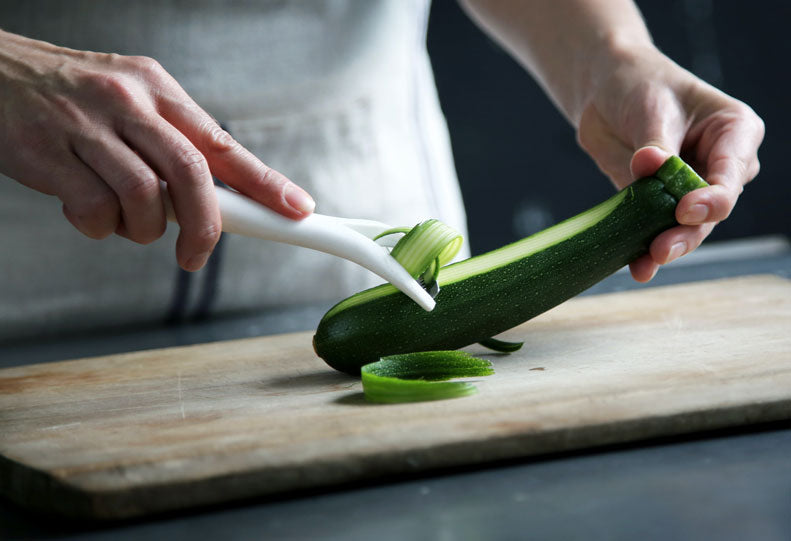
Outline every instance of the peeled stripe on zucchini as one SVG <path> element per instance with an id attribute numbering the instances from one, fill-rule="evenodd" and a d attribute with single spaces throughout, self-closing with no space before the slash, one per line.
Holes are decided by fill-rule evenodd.
<path id="1" fill-rule="evenodd" d="M 442 268 L 437 279 L 440 289 L 435 310 L 426 313 L 391 285 L 387 284 L 361 292 L 342 301 L 329 310 L 320 322 L 313 340 L 315 352 L 336 370 L 359 375 L 361 366 L 385 356 L 420 351 L 457 349 L 489 338 L 518 325 L 573 297 L 647 252 L 650 243 L 659 233 L 676 225 L 675 210 L 678 201 L 688 192 L 708 185 L 678 157 L 670 157 L 654 176 L 639 179 L 607 200 L 580 214 L 526 238 L 493 251 Z"/>

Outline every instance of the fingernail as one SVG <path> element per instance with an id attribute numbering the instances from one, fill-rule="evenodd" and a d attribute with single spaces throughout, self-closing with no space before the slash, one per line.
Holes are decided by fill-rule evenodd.
<path id="1" fill-rule="evenodd" d="M 707 206 L 703 204 L 694 204 L 682 217 L 682 222 L 689 224 L 697 224 L 704 223 L 708 215 L 709 211 Z"/>
<path id="2" fill-rule="evenodd" d="M 203 267 L 210 256 L 212 251 L 206 251 L 193 256 L 187 261 L 186 266 L 186 270 L 191 271 L 196 271 Z"/>
<path id="3" fill-rule="evenodd" d="M 289 184 L 286 188 L 284 196 L 287 203 L 295 210 L 303 214 L 310 214 L 315 208 L 315 202 L 309 194 L 299 187 L 293 184 Z"/>
<path id="4" fill-rule="evenodd" d="M 657 264 L 652 270 L 650 277 L 649 276 L 648 281 L 652 280 L 656 275 L 659 269 L 659 267 Z"/>
<path id="5" fill-rule="evenodd" d="M 667 258 L 666 263 L 668 263 L 680 257 L 686 253 L 687 249 L 687 243 L 683 242 L 678 242 L 672 245 Z"/>

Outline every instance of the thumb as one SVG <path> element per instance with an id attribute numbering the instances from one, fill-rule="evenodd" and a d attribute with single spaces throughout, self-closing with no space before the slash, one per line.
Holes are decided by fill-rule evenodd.
<path id="1" fill-rule="evenodd" d="M 674 153 L 659 146 L 653 145 L 647 145 L 637 149 L 632 156 L 630 164 L 630 168 L 633 179 L 637 179 L 648 176 L 653 175 L 665 161 L 665 160 Z"/>

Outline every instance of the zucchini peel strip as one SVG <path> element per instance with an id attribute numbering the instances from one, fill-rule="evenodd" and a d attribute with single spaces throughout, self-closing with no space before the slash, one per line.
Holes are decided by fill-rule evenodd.
<path id="1" fill-rule="evenodd" d="M 395 403 L 439 400 L 469 396 L 477 393 L 477 387 L 470 382 L 448 381 L 453 378 L 488 376 L 494 373 L 490 361 L 474 357 L 462 350 L 420 352 L 387 356 L 376 362 L 364 365 L 361 369 L 362 386 L 366 400 L 377 403 Z"/>
<path id="2" fill-rule="evenodd" d="M 424 287 L 428 288 L 435 284 L 440 268 L 451 261 L 459 251 L 463 243 L 463 237 L 453 228 L 435 219 L 430 219 L 416 225 L 412 228 L 393 228 L 378 234 L 373 240 L 377 240 L 390 234 L 405 233 L 393 248 L 390 255 L 398 261 L 407 271 L 411 276 L 422 281 Z"/>
<path id="3" fill-rule="evenodd" d="M 480 345 L 494 351 L 504 353 L 511 353 L 519 350 L 524 344 L 524 342 L 517 342 L 505 341 L 491 337 L 486 339 L 485 339 L 478 342 Z"/>

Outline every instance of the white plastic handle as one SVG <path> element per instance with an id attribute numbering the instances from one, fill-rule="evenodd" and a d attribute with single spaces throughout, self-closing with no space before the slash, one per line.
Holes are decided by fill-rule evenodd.
<path id="1" fill-rule="evenodd" d="M 382 247 L 358 230 L 370 230 L 371 236 L 386 229 L 386 225 L 371 221 L 342 219 L 315 213 L 299 221 L 287 218 L 237 192 L 218 187 L 216 190 L 222 219 L 222 229 L 226 232 L 300 246 L 331 254 L 354 262 L 375 273 L 406 294 L 425 310 L 430 311 L 435 307 L 435 301 L 405 269 Z M 168 219 L 175 222 L 175 214 L 163 182 L 163 193 Z"/>

